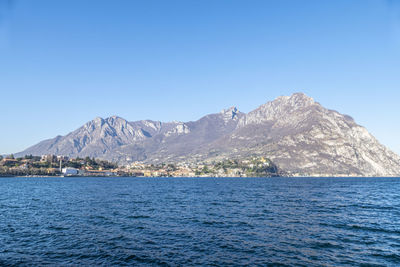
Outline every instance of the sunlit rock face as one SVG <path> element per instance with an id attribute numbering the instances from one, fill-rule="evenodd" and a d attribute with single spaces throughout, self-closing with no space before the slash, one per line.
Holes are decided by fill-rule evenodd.
<path id="1" fill-rule="evenodd" d="M 382 145 L 364 128 L 356 124 L 350 116 L 343 115 L 335 111 L 326 109 L 309 97 L 299 92 L 289 97 L 285 96 L 269 102 L 250 112 L 240 120 L 237 128 L 228 139 L 221 142 L 221 147 L 234 147 L 229 153 L 244 156 L 251 154 L 267 154 L 281 168 L 292 174 L 303 175 L 336 175 L 395 176 L 400 174 L 400 157 Z"/>
<path id="2" fill-rule="evenodd" d="M 219 113 L 207 115 L 196 121 L 186 122 L 164 122 L 146 120 L 131 122 L 116 116 L 104 119 L 97 118 L 67 135 L 44 141 L 16 155 L 32 154 L 37 155 L 47 154 L 66 155 L 71 157 L 86 156 L 108 159 L 124 164 L 130 161 L 141 161 L 152 163 L 186 161 L 190 162 L 219 160 L 227 158 L 244 158 L 254 156 L 267 156 L 282 169 L 291 175 L 314 175 L 396 176 L 400 175 L 400 157 L 382 145 L 364 128 L 356 124 L 351 117 L 325 108 L 303 93 L 297 93 L 290 96 L 282 96 L 246 114 L 233 107 L 223 110 Z"/>

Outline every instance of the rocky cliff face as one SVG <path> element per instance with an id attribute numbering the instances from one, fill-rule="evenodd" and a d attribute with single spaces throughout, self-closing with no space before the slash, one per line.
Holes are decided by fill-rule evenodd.
<path id="1" fill-rule="evenodd" d="M 31 154 L 38 155 L 50 153 L 59 155 L 99 157 L 124 163 L 137 160 L 146 162 L 207 161 L 255 156 L 268 156 L 283 170 L 296 175 L 327 175 L 400 176 L 400 157 L 382 145 L 364 128 L 356 124 L 351 117 L 326 109 L 309 97 L 301 93 L 290 96 L 283 96 L 265 104 L 247 114 L 241 113 L 234 106 L 215 114 L 211 114 L 193 122 L 175 122 L 165 123 L 153 121 L 145 121 L 129 122 L 116 116 L 105 119 L 97 118 L 68 135 L 44 141 L 18 154 L 20 155 Z"/>
<path id="2" fill-rule="evenodd" d="M 246 157 L 250 155 L 267 155 L 282 169 L 292 174 L 303 175 L 334 175 L 383 176 L 396 176 L 400 174 L 400 157 L 382 145 L 364 128 L 356 124 L 350 116 L 343 115 L 335 111 L 326 109 L 306 95 L 299 93 L 289 97 L 285 96 L 269 102 L 250 112 L 239 121 L 238 126 L 232 134 L 219 140 L 214 146 L 217 153 L 221 153 L 220 158 L 229 155 L 233 157 Z"/>

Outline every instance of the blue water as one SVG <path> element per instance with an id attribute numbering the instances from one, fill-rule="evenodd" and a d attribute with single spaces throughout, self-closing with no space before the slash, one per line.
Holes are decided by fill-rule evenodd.
<path id="1" fill-rule="evenodd" d="M 103 265 L 188 266 L 209 265 L 218 266 L 269 265 L 294 266 L 400 266 L 400 178 L 394 178 L 65 178 L 0 178 L 0 265 L 36 266 L 75 265 Z"/>

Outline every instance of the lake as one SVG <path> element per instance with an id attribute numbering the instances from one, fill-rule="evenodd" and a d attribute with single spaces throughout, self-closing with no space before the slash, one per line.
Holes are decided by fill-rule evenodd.
<path id="1" fill-rule="evenodd" d="M 79 265 L 208 266 L 243 266 L 248 265 L 269 266 L 393 266 L 400 265 L 400 178 L 91 178 L 84 178 L 0 178 L 0 265 L 27 265 L 32 266 Z"/>

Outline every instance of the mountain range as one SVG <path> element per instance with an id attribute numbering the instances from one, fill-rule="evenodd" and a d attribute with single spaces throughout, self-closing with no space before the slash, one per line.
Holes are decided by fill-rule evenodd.
<path id="1" fill-rule="evenodd" d="M 268 157 L 282 170 L 290 175 L 375 176 L 400 176 L 400 157 L 377 141 L 365 128 L 359 125 L 349 116 L 325 108 L 313 99 L 302 93 L 297 93 L 290 96 L 282 96 L 257 108 L 246 114 L 233 107 L 223 110 L 219 113 L 207 115 L 196 121 L 184 122 L 164 122 L 148 120 L 130 122 L 117 116 L 106 118 L 96 118 L 71 133 L 43 141 L 17 154 L 16 156 L 52 154 L 73 157 L 92 157 L 105 159 L 125 164 L 135 161 L 148 163 L 191 162 L 208 162 L 228 159 L 261 156 Z"/>

